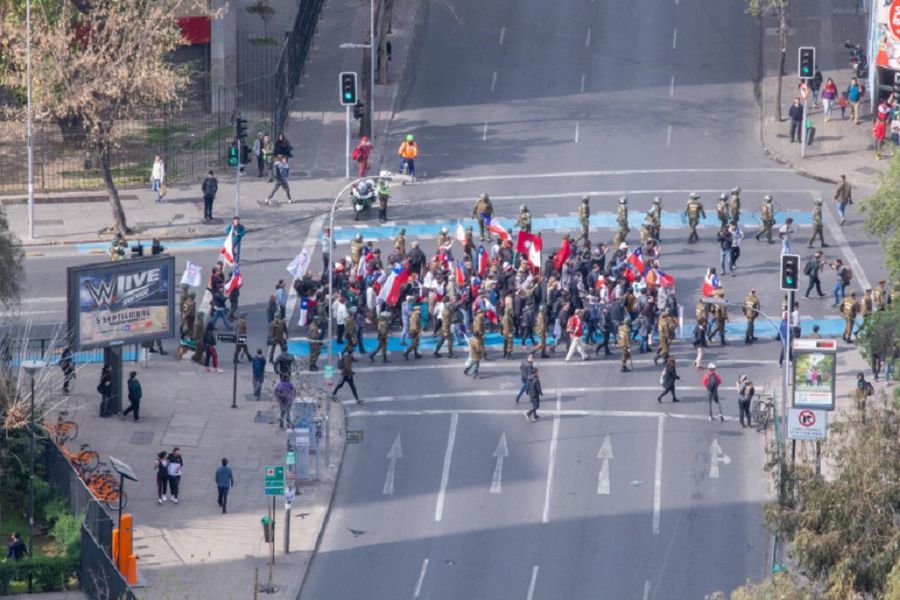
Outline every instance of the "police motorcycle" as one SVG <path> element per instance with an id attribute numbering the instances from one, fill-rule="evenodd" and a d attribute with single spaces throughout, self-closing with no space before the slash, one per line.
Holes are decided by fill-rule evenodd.
<path id="1" fill-rule="evenodd" d="M 361 214 L 368 215 L 370 207 L 374 204 L 376 197 L 376 188 L 374 180 L 370 178 L 351 186 L 351 194 L 355 216 L 355 220 L 359 220 Z"/>

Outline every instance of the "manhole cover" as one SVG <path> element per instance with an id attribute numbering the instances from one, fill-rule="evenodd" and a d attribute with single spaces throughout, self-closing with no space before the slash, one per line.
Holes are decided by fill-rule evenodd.
<path id="1" fill-rule="evenodd" d="M 866 175 L 873 175 L 878 174 L 881 172 L 877 170 L 870 167 L 864 167 L 866 166 L 855 169 L 855 171 Z"/>
<path id="2" fill-rule="evenodd" d="M 358 444 L 362 442 L 364 434 L 362 430 L 347 430 L 346 435 L 346 443 L 353 444 Z"/>
<path id="3" fill-rule="evenodd" d="M 148 445 L 152 443 L 154 438 L 154 432 L 150 431 L 136 431 L 132 433 L 132 434 L 130 443 L 134 445 Z"/>
<path id="4" fill-rule="evenodd" d="M 256 423 L 262 423 L 271 424 L 275 422 L 276 418 L 274 411 L 257 411 L 254 421 Z"/>

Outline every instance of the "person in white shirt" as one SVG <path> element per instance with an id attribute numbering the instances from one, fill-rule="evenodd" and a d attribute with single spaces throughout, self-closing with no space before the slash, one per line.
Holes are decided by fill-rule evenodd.
<path id="1" fill-rule="evenodd" d="M 791 252 L 791 236 L 797 233 L 797 229 L 794 225 L 793 219 L 789 217 L 781 227 L 779 230 L 779 235 L 782 241 L 782 254 L 787 254 Z"/>
<path id="2" fill-rule="evenodd" d="M 346 301 L 343 297 L 339 297 L 332 305 L 332 318 L 334 319 L 337 330 L 336 343 L 342 343 L 343 341 L 345 330 L 345 322 L 349 314 L 348 310 L 345 303 Z"/>
<path id="3" fill-rule="evenodd" d="M 744 234 L 737 221 L 735 221 L 729 226 L 732 236 L 731 261 L 731 266 L 732 272 L 735 270 L 737 261 L 741 254 L 741 244 Z"/>
<path id="4" fill-rule="evenodd" d="M 151 171 L 151 190 L 156 193 L 156 203 L 159 204 L 162 202 L 163 195 L 161 190 L 165 182 L 165 165 L 160 156 L 156 154 Z"/>

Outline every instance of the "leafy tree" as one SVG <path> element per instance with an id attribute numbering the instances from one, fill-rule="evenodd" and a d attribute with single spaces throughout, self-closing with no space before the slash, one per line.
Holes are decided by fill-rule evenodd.
<path id="1" fill-rule="evenodd" d="M 888 306 L 886 310 L 873 312 L 866 316 L 859 334 L 859 338 L 865 356 L 870 358 L 877 352 L 882 359 L 889 357 L 893 344 L 900 344 L 900 304 L 895 303 Z"/>
<path id="2" fill-rule="evenodd" d="M 36 119 L 48 118 L 80 124 L 85 133 L 87 148 L 96 158 L 100 166 L 112 213 L 113 229 L 124 234 L 130 231 L 118 191 L 112 177 L 111 157 L 120 135 L 116 124 L 125 119 L 139 119 L 161 106 L 181 104 L 180 92 L 188 83 L 188 69 L 171 64 L 168 57 L 184 41 L 174 15 L 186 12 L 210 15 L 207 3 L 201 0 L 122 0 L 100 2 L 89 0 L 49 0 L 34 3 L 32 14 L 33 100 Z M 22 89 L 26 86 L 24 9 L 22 0 L 0 0 L 0 69 L 5 83 Z"/>
<path id="3" fill-rule="evenodd" d="M 799 581 L 797 577 L 781 572 L 758 584 L 748 584 L 733 591 L 731 595 L 731 600 L 812 600 L 817 597 L 806 589 L 805 585 Z"/>
<path id="4" fill-rule="evenodd" d="M 863 201 L 861 210 L 866 213 L 865 230 L 870 234 L 878 237 L 881 241 L 886 265 L 892 277 L 900 277 L 900 158 L 896 157 L 891 160 L 887 170 L 881 177 L 879 186 L 873 194 Z"/>
<path id="5" fill-rule="evenodd" d="M 10 231 L 8 220 L 4 212 L 0 209 L 0 306 L 7 306 L 17 301 L 21 294 L 24 281 L 23 256 L 14 234 Z"/>
<path id="6" fill-rule="evenodd" d="M 807 465 L 782 465 L 789 482 L 783 504 L 771 503 L 765 506 L 765 515 L 770 528 L 789 542 L 790 555 L 796 560 L 801 573 L 823 589 L 823 598 L 841 600 L 860 593 L 883 597 L 891 571 L 900 559 L 900 471 L 900 416 L 893 409 L 875 409 L 866 424 L 845 420 L 830 425 L 827 447 L 830 461 L 834 466 L 834 477 L 830 481 L 820 477 Z"/>
<path id="7" fill-rule="evenodd" d="M 774 110 L 775 119 L 780 122 L 782 118 L 782 111 L 783 79 L 785 72 L 788 28 L 787 21 L 788 0 L 747 0 L 747 13 L 760 18 L 767 11 L 776 11 L 779 19 L 779 47 L 780 51 Z"/>

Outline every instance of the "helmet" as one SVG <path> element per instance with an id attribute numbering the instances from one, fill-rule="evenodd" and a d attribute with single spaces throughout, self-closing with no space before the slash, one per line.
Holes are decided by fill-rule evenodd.
<path id="1" fill-rule="evenodd" d="M 661 205 L 662 201 L 662 200 L 659 196 L 655 196 L 657 197 L 654 197 L 653 202 L 654 205 Z"/>
<path id="2" fill-rule="evenodd" d="M 764 198 L 764 201 L 769 203 L 773 202 L 773 198 L 771 194 L 767 194 Z"/>
<path id="3" fill-rule="evenodd" d="M 619 198 L 619 204 L 626 204 L 627 202 L 627 196 L 623 196 Z"/>
<path id="4" fill-rule="evenodd" d="M 355 238 L 356 241 L 361 242 L 363 241 L 363 235 L 360 233 L 358 233 Z"/>
<path id="5" fill-rule="evenodd" d="M 817 205 L 822 205 L 823 201 L 822 198 L 816 198 L 815 203 Z"/>
<path id="6" fill-rule="evenodd" d="M 723 193 L 720 194 L 719 198 L 720 200 L 724 200 L 727 199 L 727 194 L 723 192 Z"/>
<path id="7" fill-rule="evenodd" d="M 735 195 L 739 194 L 741 191 L 742 190 L 738 187 L 734 187 L 733 189 L 732 187 L 731 193 Z"/>
<path id="8" fill-rule="evenodd" d="M 523 212 L 527 211 L 527 205 L 525 205 L 524 204 L 520 206 L 520 211 Z"/>
<path id="9" fill-rule="evenodd" d="M 474 226 L 471 225 L 467 226 L 466 231 L 470 231 L 469 232 L 473 231 L 473 227 Z"/>
<path id="10" fill-rule="evenodd" d="M 448 233 L 448 228 L 446 227 L 442 227 L 441 229 L 441 233 L 445 233 L 444 234 Z"/>
<path id="11" fill-rule="evenodd" d="M 739 382 L 743 382 L 748 381 L 749 378 L 747 374 L 741 374 L 738 379 Z"/>
<path id="12" fill-rule="evenodd" d="M 405 228 L 400 228 L 398 232 L 398 235 L 405 235 Z"/>
<path id="13" fill-rule="evenodd" d="M 365 185 L 370 188 L 374 187 L 375 183 L 374 182 L 371 178 L 365 180 Z"/>
<path id="14" fill-rule="evenodd" d="M 716 367 L 715 363 L 710 362 L 708 365 L 708 369 L 711 370 L 715 370 L 716 368 Z"/>
<path id="15" fill-rule="evenodd" d="M 588 203 L 590 199 L 590 197 L 586 195 L 582 197 L 582 202 L 584 203 Z"/>
<path id="16" fill-rule="evenodd" d="M 700 195 L 699 194 L 695 192 L 691 192 L 689 196 L 690 199 L 699 199 L 700 197 Z"/>
<path id="17" fill-rule="evenodd" d="M 187 295 L 192 299 L 195 299 L 196 297 L 196 292 L 191 292 Z"/>
<path id="18" fill-rule="evenodd" d="M 413 134 L 407 134 L 406 139 L 406 141 L 414 141 L 414 137 Z"/>

